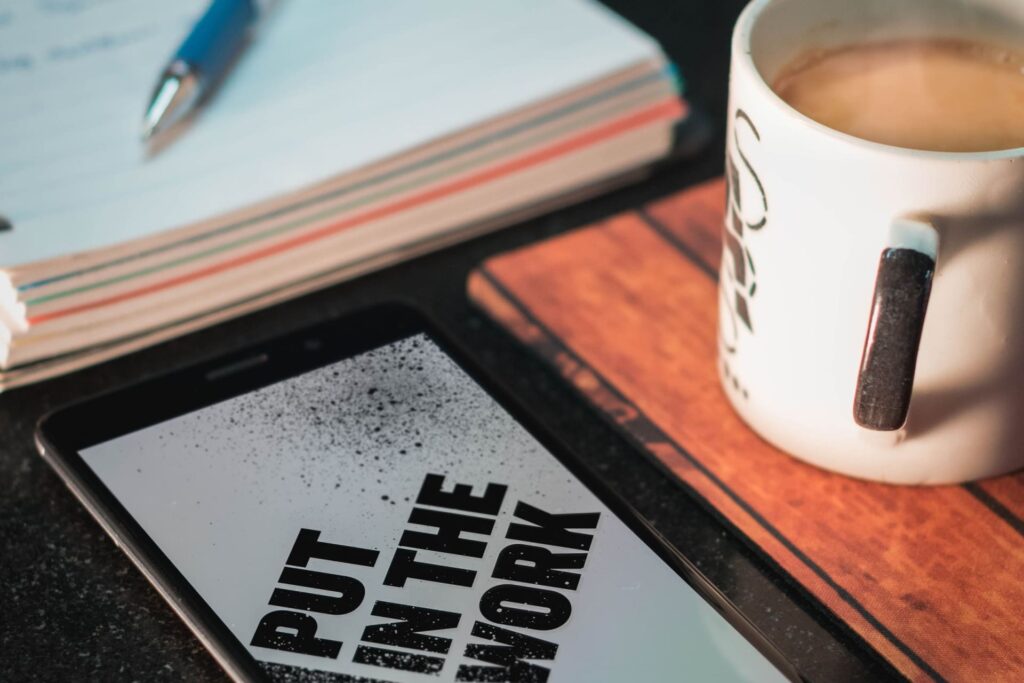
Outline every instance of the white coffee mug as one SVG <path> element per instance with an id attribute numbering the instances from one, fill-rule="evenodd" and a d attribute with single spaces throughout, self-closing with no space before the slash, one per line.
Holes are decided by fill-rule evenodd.
<path id="1" fill-rule="evenodd" d="M 908 37 L 954 36 L 1020 46 L 1024 30 L 1024 1 L 1015 0 L 753 0 L 740 17 L 733 37 L 727 158 L 729 192 L 719 298 L 720 373 L 727 396 L 742 418 L 768 441 L 807 462 L 853 476 L 895 483 L 928 484 L 962 482 L 1000 474 L 1024 466 L 1024 148 L 985 153 L 943 153 L 904 149 L 862 140 L 818 124 L 790 107 L 768 86 L 782 66 L 804 49 Z"/>

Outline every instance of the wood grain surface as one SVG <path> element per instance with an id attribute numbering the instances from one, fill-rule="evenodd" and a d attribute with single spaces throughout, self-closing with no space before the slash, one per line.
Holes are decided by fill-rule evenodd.
<path id="1" fill-rule="evenodd" d="M 716 298 L 724 183 L 719 179 L 581 230 L 489 260 L 470 276 L 469 296 L 492 317 L 557 368 L 575 388 L 748 539 L 911 680 L 1024 681 L 1024 477 L 1018 474 L 964 486 L 917 488 L 870 483 L 828 473 L 786 456 L 751 432 L 732 411 L 720 389 L 716 369 Z"/>

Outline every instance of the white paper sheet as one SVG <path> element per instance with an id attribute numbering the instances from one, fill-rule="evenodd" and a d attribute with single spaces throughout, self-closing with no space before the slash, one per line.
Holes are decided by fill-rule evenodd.
<path id="1" fill-rule="evenodd" d="M 158 73 L 205 5 L 204 0 L 22 0 L 0 4 L 0 211 L 15 227 L 0 235 L 0 269 L 102 247 L 215 216 L 319 181 L 461 129 L 658 55 L 658 48 L 649 38 L 604 8 L 583 0 L 448 0 L 428 3 L 415 0 L 282 0 L 261 25 L 256 38 L 222 88 L 185 133 L 155 157 L 147 159 L 139 139 L 140 118 Z"/>

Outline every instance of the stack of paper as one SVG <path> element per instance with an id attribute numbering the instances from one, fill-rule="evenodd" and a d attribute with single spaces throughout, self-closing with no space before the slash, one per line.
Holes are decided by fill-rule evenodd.
<path id="1" fill-rule="evenodd" d="M 11 228 L 0 232 L 0 388 L 28 382 L 110 357 L 384 265 L 521 217 L 648 164 L 670 151 L 673 127 L 687 114 L 670 67 L 649 38 L 601 6 L 580 0 L 447 1 L 443 3 L 291 0 L 277 5 L 224 85 L 190 125 L 160 150 L 146 149 L 139 140 L 140 117 L 156 75 L 206 3 L 202 0 L 132 0 L 25 2 L 0 10 L 0 212 Z"/>

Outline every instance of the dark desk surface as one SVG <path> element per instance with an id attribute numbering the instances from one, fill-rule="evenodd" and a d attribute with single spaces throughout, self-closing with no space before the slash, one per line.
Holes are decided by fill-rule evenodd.
<path id="1" fill-rule="evenodd" d="M 541 420 L 599 472 L 759 625 L 811 680 L 876 680 L 890 671 L 801 592 L 733 536 L 675 484 L 641 457 L 564 386 L 561 380 L 470 307 L 463 290 L 468 271 L 487 256 L 573 228 L 720 173 L 723 142 L 721 132 L 701 157 L 664 170 L 646 183 L 305 298 L 63 378 L 0 396 L 0 548 L 0 576 L 4 582 L 0 631 L 0 680 L 217 680 L 224 676 L 214 661 L 35 453 L 31 435 L 36 418 L 50 407 L 151 374 L 158 373 L 372 303 L 400 299 L 416 304 L 461 342 L 477 360 L 539 414 Z M 687 76 L 689 97 L 718 123 L 725 117 L 729 33 L 743 0 L 612 1 L 608 3 L 658 39 Z"/>

